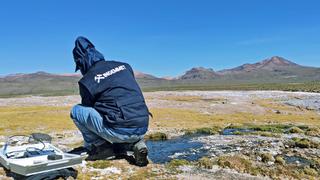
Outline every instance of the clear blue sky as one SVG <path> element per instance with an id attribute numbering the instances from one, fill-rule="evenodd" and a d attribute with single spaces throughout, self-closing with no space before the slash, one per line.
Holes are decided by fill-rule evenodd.
<path id="1" fill-rule="evenodd" d="M 188 69 L 195 66 L 209 67 L 217 70 L 233 67 L 245 63 L 252 63 L 276 55 L 284 57 L 300 64 L 320 67 L 320 1 L 316 0 L 195 0 L 99 0 L 50 0 L 33 0 L 23 1 L 12 0 L 8 1 L 1 1 L 0 12 L 0 75 L 23 72 L 47 71 L 53 73 L 73 73 L 74 67 L 72 56 L 72 50 L 75 38 L 80 35 L 88 37 L 104 55 L 108 59 L 114 59 L 128 62 L 137 70 L 159 76 L 175 76 L 181 74 Z"/>

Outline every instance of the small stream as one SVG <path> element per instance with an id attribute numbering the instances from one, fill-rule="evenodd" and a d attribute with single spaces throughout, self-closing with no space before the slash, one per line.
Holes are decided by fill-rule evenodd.
<path id="1" fill-rule="evenodd" d="M 297 156 L 285 156 L 284 159 L 285 160 L 287 164 L 298 164 L 304 166 L 309 166 L 311 165 L 311 161 L 305 158 Z"/>
<path id="2" fill-rule="evenodd" d="M 272 137 L 267 137 L 255 135 L 236 135 L 236 132 L 251 132 L 256 131 L 251 129 L 228 128 L 223 130 L 220 135 L 205 135 L 201 134 L 193 135 L 187 135 L 163 141 L 156 141 L 150 140 L 146 142 L 149 150 L 148 158 L 155 163 L 163 164 L 175 159 L 184 159 L 190 161 L 196 161 L 204 156 L 209 157 L 214 157 L 232 153 L 250 154 L 261 153 L 281 154 L 284 148 L 284 142 L 291 138 L 289 137 L 278 138 Z M 284 160 L 289 164 L 310 165 L 310 161 L 307 159 L 294 155 L 296 156 L 284 156 Z M 318 151 L 314 153 L 320 153 L 320 151 Z"/>
<path id="3" fill-rule="evenodd" d="M 251 139 L 246 142 L 246 137 L 242 136 L 235 136 L 234 133 L 237 132 L 250 132 L 254 130 L 242 129 L 225 129 L 221 135 L 197 135 L 183 136 L 163 141 L 156 141 L 150 140 L 146 142 L 148 147 L 149 151 L 148 157 L 155 163 L 164 163 L 168 162 L 173 159 L 185 159 L 189 161 L 195 161 L 205 156 L 219 156 L 226 153 L 236 152 L 245 149 L 249 149 L 256 148 L 259 143 L 260 139 L 267 139 L 263 137 L 259 139 L 255 137 L 251 137 Z"/>
<path id="4" fill-rule="evenodd" d="M 243 133 L 247 133 L 254 132 L 254 130 L 249 129 L 235 128 L 226 128 L 228 129 L 224 129 L 222 132 L 222 135 L 236 135 L 234 134 L 238 132 Z"/>
<path id="5" fill-rule="evenodd" d="M 203 143 L 199 141 L 192 141 L 192 137 L 188 137 L 185 136 L 177 138 L 163 141 L 147 141 L 146 143 L 148 147 L 149 151 L 148 157 L 155 163 L 164 163 L 168 162 L 172 159 L 185 159 L 191 161 L 197 160 L 205 155 L 206 153 L 202 151 L 201 153 L 197 152 L 196 154 L 195 150 L 203 147 L 204 143 Z"/>

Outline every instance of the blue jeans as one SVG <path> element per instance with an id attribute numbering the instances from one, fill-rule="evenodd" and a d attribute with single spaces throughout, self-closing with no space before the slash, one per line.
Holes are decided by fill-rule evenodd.
<path id="1" fill-rule="evenodd" d="M 81 132 L 84 140 L 84 147 L 89 148 L 93 145 L 98 146 L 102 144 L 106 141 L 110 142 L 111 143 L 133 143 L 138 141 L 143 138 L 143 135 L 125 135 L 114 132 L 111 128 L 105 127 L 105 126 L 103 122 L 103 117 L 93 108 L 80 105 L 76 105 L 72 108 L 71 113 L 71 117 L 73 120 L 75 124 Z"/>

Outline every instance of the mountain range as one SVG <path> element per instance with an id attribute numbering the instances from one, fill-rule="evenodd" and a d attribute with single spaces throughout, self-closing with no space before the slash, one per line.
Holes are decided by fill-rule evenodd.
<path id="1" fill-rule="evenodd" d="M 195 67 L 188 70 L 182 75 L 177 77 L 166 77 L 162 78 L 141 72 L 135 71 L 135 77 L 142 88 L 171 87 L 185 85 L 191 86 L 196 85 L 208 85 L 217 84 L 221 85 L 228 84 L 272 83 L 296 83 L 316 81 L 320 81 L 320 68 L 300 65 L 279 56 L 275 56 L 252 64 L 244 64 L 234 68 L 215 71 L 211 68 Z M 0 77 L 0 96 L 26 94 L 48 94 L 52 95 L 67 94 L 73 94 L 78 92 L 77 81 L 81 78 L 81 74 L 52 74 L 44 72 L 35 72 L 37 73 L 23 74 L 13 74 L 2 77 Z"/>
<path id="2" fill-rule="evenodd" d="M 293 62 L 278 56 L 272 57 L 253 64 L 244 64 L 235 68 L 216 71 L 210 68 L 207 69 L 202 67 L 197 68 L 193 68 L 177 79 L 190 80 L 227 80 L 233 82 L 266 82 L 270 83 L 277 82 L 294 82 L 309 81 L 320 80 L 320 68 L 314 67 L 309 67 L 297 64 Z"/>

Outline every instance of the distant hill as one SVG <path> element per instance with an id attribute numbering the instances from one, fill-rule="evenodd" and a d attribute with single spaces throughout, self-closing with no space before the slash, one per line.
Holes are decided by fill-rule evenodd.
<path id="1" fill-rule="evenodd" d="M 186 73 L 178 78 L 179 79 L 186 80 L 190 80 L 205 79 L 213 79 L 218 78 L 219 74 L 216 73 L 213 69 L 209 68 L 197 67 L 198 68 L 193 68 L 187 71 L 186 72 Z"/>
<path id="2" fill-rule="evenodd" d="M 0 96 L 7 96 L 25 94 L 34 94 L 53 95 L 74 94 L 78 92 L 77 88 L 77 82 L 81 76 L 77 75 L 72 75 L 74 76 L 66 75 L 62 75 L 52 74 L 44 72 L 35 72 L 37 73 L 25 74 L 13 74 L 0 78 Z"/>
<path id="3" fill-rule="evenodd" d="M 244 64 L 234 68 L 216 71 L 210 68 L 196 67 L 189 70 L 179 77 L 171 77 L 159 78 L 155 76 L 136 71 L 134 73 L 137 80 L 141 87 L 145 90 L 164 90 L 187 89 L 220 89 L 218 90 L 238 88 L 244 86 L 240 84 L 259 84 L 259 87 L 265 87 L 260 85 L 263 84 L 270 84 L 274 83 L 279 84 L 284 84 L 289 83 L 293 84 L 317 81 L 320 81 L 320 68 L 303 66 L 278 56 L 272 57 L 253 64 Z M 8 75 L 0 78 L 0 96 L 4 97 L 29 94 L 46 95 L 53 95 L 78 94 L 78 86 L 77 82 L 81 78 L 81 74 L 52 74 L 45 72 L 35 72 L 37 73 L 23 74 L 21 73 Z M 256 89 L 253 87 L 249 89 Z M 248 89 L 246 88 L 239 88 L 242 89 Z"/>
<path id="4" fill-rule="evenodd" d="M 143 73 L 138 71 L 134 71 L 135 78 L 142 79 L 142 78 L 151 79 L 156 79 L 158 78 L 154 76 L 149 74 Z"/>
<path id="5" fill-rule="evenodd" d="M 256 71 L 264 70 L 269 71 L 273 71 L 278 69 L 281 68 L 281 67 L 286 69 L 292 67 L 303 67 L 296 64 L 294 63 L 281 57 L 275 56 L 274 57 L 252 64 L 246 64 L 239 66 L 235 68 L 219 71 L 220 74 L 235 74 L 251 72 Z"/>
<path id="6" fill-rule="evenodd" d="M 78 94 L 78 81 L 81 79 L 82 75 L 78 74 L 53 74 L 45 72 L 40 71 L 34 73 L 26 74 L 22 73 L 12 74 L 2 77 L 0 77 L 0 97 L 12 96 L 30 94 L 30 95 L 37 94 L 48 96 L 60 95 L 71 94 Z M 135 77 L 142 87 L 153 87 L 153 83 L 155 85 L 160 84 L 158 83 L 165 80 L 154 76 L 140 72 L 134 71 Z"/>
<path id="7" fill-rule="evenodd" d="M 261 61 L 253 64 L 244 64 L 240 66 L 230 69 L 221 70 L 216 72 L 211 69 L 201 68 L 193 68 L 180 77 L 180 79 L 188 80 L 190 81 L 199 79 L 206 80 L 217 81 L 219 82 L 224 81 L 237 83 L 242 82 L 242 83 L 246 82 L 248 83 L 253 82 L 257 83 L 261 82 L 263 83 L 286 82 L 302 82 L 309 81 L 320 80 L 320 68 L 302 66 L 281 57 L 275 56 L 274 57 L 267 59 Z"/>

